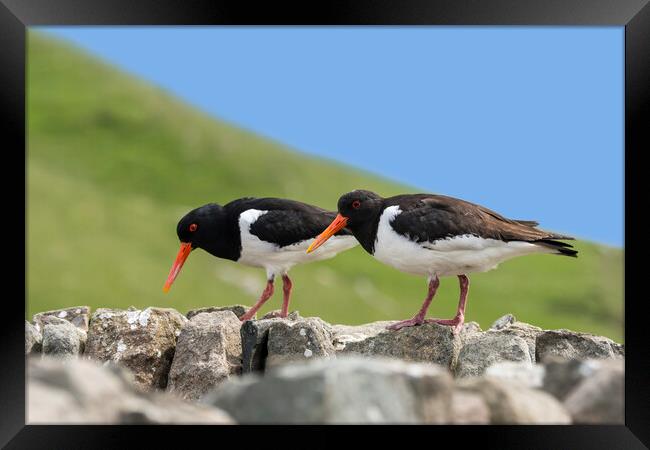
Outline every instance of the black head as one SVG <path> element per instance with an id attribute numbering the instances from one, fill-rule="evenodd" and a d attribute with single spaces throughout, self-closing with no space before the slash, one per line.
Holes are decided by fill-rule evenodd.
<path id="1" fill-rule="evenodd" d="M 222 207 L 216 204 L 208 204 L 191 211 L 180 220 L 177 226 L 177 233 L 178 237 L 181 242 L 179 251 L 170 271 L 166 282 L 163 288 L 163 292 L 168 292 L 171 286 L 189 255 L 191 251 L 197 248 L 201 248 L 206 249 L 209 244 L 219 232 L 219 223 L 222 222 Z"/>
<path id="2" fill-rule="evenodd" d="M 384 199 L 376 193 L 365 190 L 355 190 L 340 197 L 338 203 L 338 212 L 344 217 L 348 219 L 347 222 L 353 228 L 357 225 L 365 222 L 376 215 L 380 211 Z"/>
<path id="3" fill-rule="evenodd" d="M 204 248 L 209 241 L 211 236 L 215 236 L 218 232 L 219 219 L 222 212 L 222 207 L 214 203 L 210 203 L 195 209 L 191 211 L 181 218 L 177 226 L 177 234 L 180 241 L 186 243 L 191 243 L 193 248 Z"/>
<path id="4" fill-rule="evenodd" d="M 338 211 L 339 213 L 332 223 L 315 239 L 307 250 L 307 253 L 314 251 L 323 244 L 338 231 L 347 226 L 366 250 L 372 253 L 372 243 L 374 239 L 373 228 L 376 229 L 376 219 L 382 210 L 384 198 L 373 192 L 365 190 L 355 190 L 340 197 L 338 203 Z"/>

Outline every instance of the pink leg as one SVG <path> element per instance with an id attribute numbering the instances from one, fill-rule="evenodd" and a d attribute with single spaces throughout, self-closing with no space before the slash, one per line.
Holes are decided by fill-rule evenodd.
<path id="1" fill-rule="evenodd" d="M 286 273 L 282 276 L 283 284 L 283 303 L 281 312 L 280 317 L 287 317 L 290 298 L 292 286 L 292 282 Z"/>
<path id="2" fill-rule="evenodd" d="M 394 324 L 387 327 L 387 329 L 394 330 L 398 330 L 402 328 L 421 324 L 425 322 L 424 319 L 429 306 L 439 286 L 439 278 L 435 276 L 429 280 L 428 293 L 419 312 L 411 319 L 399 322 Z"/>
<path id="3" fill-rule="evenodd" d="M 263 305 L 273 294 L 274 290 L 273 279 L 269 279 L 267 283 L 266 287 L 261 295 L 261 296 L 257 303 L 243 315 L 240 319 L 242 322 L 250 319 L 255 316 L 256 313 Z"/>
<path id="4" fill-rule="evenodd" d="M 464 314 L 467 298 L 469 286 L 469 278 L 465 275 L 459 275 L 460 289 L 460 296 L 459 303 L 456 315 L 453 319 L 428 319 L 426 323 L 434 322 L 443 325 L 453 326 L 453 334 L 458 334 L 460 331 L 464 322 Z"/>

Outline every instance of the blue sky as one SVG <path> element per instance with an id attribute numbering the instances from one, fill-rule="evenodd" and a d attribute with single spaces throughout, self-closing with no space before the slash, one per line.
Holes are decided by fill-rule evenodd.
<path id="1" fill-rule="evenodd" d="M 50 27 L 39 28 L 64 37 L 130 72 L 151 81 L 213 115 L 279 141 L 301 151 L 324 156 L 415 186 L 425 192 L 441 193 L 480 203 L 512 218 L 539 220 L 541 227 L 616 246 L 623 246 L 624 80 L 624 27 L 379 27 L 365 28 L 313 27 Z"/>

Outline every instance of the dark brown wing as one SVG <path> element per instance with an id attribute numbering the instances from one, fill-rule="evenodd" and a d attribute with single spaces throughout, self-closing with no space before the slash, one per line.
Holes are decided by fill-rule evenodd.
<path id="1" fill-rule="evenodd" d="M 399 206 L 402 212 L 390 223 L 395 231 L 408 237 L 417 242 L 433 242 L 437 240 L 468 234 L 485 238 L 512 241 L 541 242 L 556 239 L 574 239 L 570 237 L 534 228 L 537 222 L 511 220 L 485 207 L 462 200 L 442 195 L 418 194 L 414 195 L 394 197 L 386 200 L 388 205 L 395 204 Z M 569 245 L 563 243 L 562 247 Z"/>

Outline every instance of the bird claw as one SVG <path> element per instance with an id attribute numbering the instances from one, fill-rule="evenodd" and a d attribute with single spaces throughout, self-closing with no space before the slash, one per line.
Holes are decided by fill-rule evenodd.
<path id="1" fill-rule="evenodd" d="M 415 317 L 411 319 L 398 322 L 394 324 L 387 326 L 386 329 L 396 331 L 408 327 L 431 323 L 452 327 L 452 332 L 454 335 L 458 335 L 462 329 L 464 322 L 464 317 L 458 316 L 452 319 L 440 319 L 436 318 L 430 319 L 424 319 L 419 317 Z"/>
<path id="2" fill-rule="evenodd" d="M 250 314 L 250 315 L 247 313 L 243 315 L 238 319 L 242 322 L 249 321 L 247 320 L 252 320 L 255 316 L 255 314 Z"/>
<path id="3" fill-rule="evenodd" d="M 401 329 L 402 328 L 420 325 L 426 322 L 423 318 L 416 317 L 411 319 L 398 322 L 394 324 L 387 326 L 386 329 L 396 331 Z"/>
<path id="4" fill-rule="evenodd" d="M 423 322 L 428 323 L 436 323 L 440 325 L 448 326 L 452 327 L 452 332 L 454 335 L 458 335 L 462 329 L 464 322 L 464 317 L 457 316 L 452 319 L 439 319 L 435 318 L 433 319 L 428 319 Z"/>

